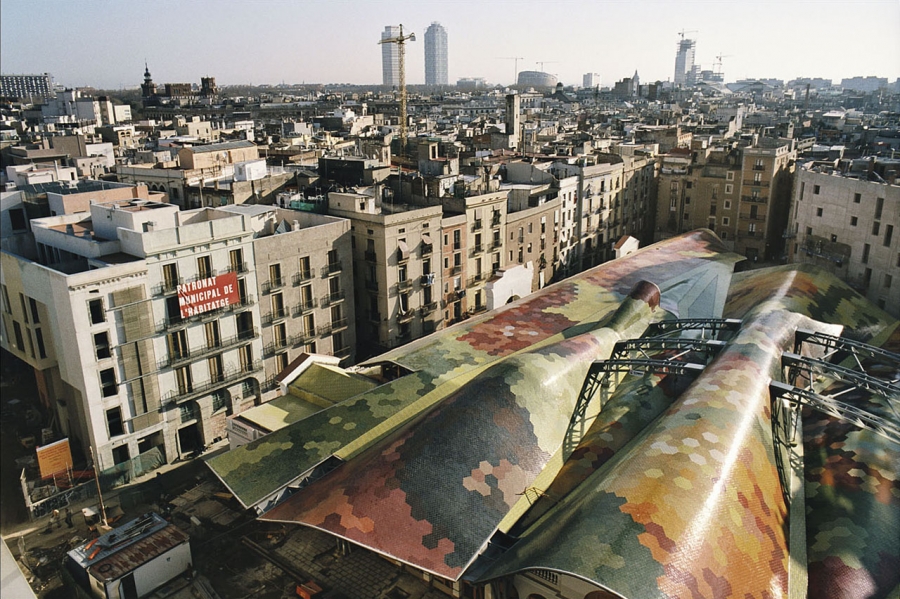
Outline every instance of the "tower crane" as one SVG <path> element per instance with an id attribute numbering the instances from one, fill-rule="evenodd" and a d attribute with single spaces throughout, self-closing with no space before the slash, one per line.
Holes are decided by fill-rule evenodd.
<path id="1" fill-rule="evenodd" d="M 380 39 L 378 44 L 396 43 L 398 47 L 400 107 L 400 128 L 401 156 L 406 157 L 406 151 L 408 134 L 407 129 L 407 99 L 405 75 L 405 42 L 416 40 L 414 32 L 404 36 L 402 23 L 399 27 L 399 35 L 393 37 Z"/>
<path id="2" fill-rule="evenodd" d="M 524 60 L 524 57 L 498 57 L 498 59 L 510 60 L 514 60 L 514 77 L 512 85 L 517 85 L 517 78 L 518 72 L 517 68 L 518 60 Z"/>
<path id="3" fill-rule="evenodd" d="M 679 32 L 678 32 L 681 37 L 682 41 L 684 38 L 686 33 L 696 33 L 699 31 L 697 30 L 684 30 L 684 29 Z"/>
<path id="4" fill-rule="evenodd" d="M 541 71 L 543 73 L 544 69 L 543 65 L 546 64 L 556 63 L 559 61 L 536 61 L 536 64 L 540 65 Z"/>
<path id="5" fill-rule="evenodd" d="M 722 59 L 727 57 L 731 57 L 733 55 L 724 55 L 720 54 L 715 57 L 716 59 L 713 70 L 714 74 L 718 77 L 724 78 L 722 67 Z"/>

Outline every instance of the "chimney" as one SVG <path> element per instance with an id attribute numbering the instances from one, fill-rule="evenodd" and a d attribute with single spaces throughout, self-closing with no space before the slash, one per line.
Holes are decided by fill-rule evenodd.
<path id="1" fill-rule="evenodd" d="M 66 225 L 66 234 L 74 235 L 74 227 L 72 223 Z"/>

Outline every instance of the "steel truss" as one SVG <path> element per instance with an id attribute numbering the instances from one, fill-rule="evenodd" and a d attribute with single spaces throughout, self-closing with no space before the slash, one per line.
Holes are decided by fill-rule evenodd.
<path id="1" fill-rule="evenodd" d="M 691 331 L 700 330 L 703 337 L 717 338 L 723 331 L 731 333 L 737 332 L 741 325 L 741 320 L 732 319 L 690 318 L 691 319 L 665 320 L 650 324 L 646 333 L 648 337 L 661 337 L 679 334 L 683 331 Z"/>
<path id="2" fill-rule="evenodd" d="M 806 406 L 873 432 L 900 445 L 900 385 L 900 355 L 860 342 L 806 330 L 797 330 L 795 336 L 794 352 L 783 352 L 782 365 L 786 382 L 771 381 L 769 389 L 772 408 L 772 427 L 775 445 L 776 463 L 786 500 L 789 500 L 790 474 L 784 459 L 794 461 L 797 453 L 793 449 L 800 438 L 799 432 L 801 408 Z M 859 401 L 842 399 L 843 395 L 861 390 L 873 406 L 867 407 Z M 887 406 L 888 413 L 877 413 L 872 410 L 874 406 Z M 799 355 L 817 350 L 823 354 L 816 358 Z M 869 374 L 877 371 L 881 376 Z"/>

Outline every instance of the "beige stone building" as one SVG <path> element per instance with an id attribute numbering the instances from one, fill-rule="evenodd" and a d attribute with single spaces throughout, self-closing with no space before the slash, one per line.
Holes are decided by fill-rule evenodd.
<path id="1" fill-rule="evenodd" d="M 329 194 L 329 214 L 348 219 L 350 224 L 358 318 L 357 337 L 361 356 L 371 355 L 381 350 L 399 345 L 434 331 L 441 325 L 435 289 L 441 289 L 442 276 L 434 246 L 440 242 L 442 210 L 440 206 L 419 207 L 407 204 L 383 203 L 379 193 L 377 197 L 353 193 L 334 193 Z"/>
<path id="2" fill-rule="evenodd" d="M 808 162 L 797 169 L 788 235 L 787 255 L 791 262 L 811 263 L 831 271 L 895 317 L 900 317 L 900 230 L 900 188 L 895 181 L 900 168 L 900 160 L 873 159 L 848 162 L 840 168 L 833 163 Z"/>

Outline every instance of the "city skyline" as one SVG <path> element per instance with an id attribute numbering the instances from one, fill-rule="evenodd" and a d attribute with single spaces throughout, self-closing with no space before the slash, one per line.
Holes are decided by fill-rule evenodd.
<path id="1" fill-rule="evenodd" d="M 465 1 L 446 3 L 411 3 L 311 2 L 299 4 L 273 0 L 246 5 L 232 1 L 177 3 L 166 0 L 155 3 L 67 3 L 56 0 L 5 0 L 0 7 L 0 67 L 5 74 L 50 72 L 60 85 L 116 89 L 137 87 L 146 61 L 158 82 L 198 82 L 201 76 L 215 76 L 220 84 L 339 83 L 377 85 L 381 79 L 382 50 L 377 43 L 385 26 L 403 24 L 404 31 L 422 36 L 430 23 L 439 21 L 457 40 L 448 67 L 449 85 L 464 77 L 482 77 L 492 84 L 511 85 L 517 70 L 543 70 L 556 75 L 564 85 L 578 85 L 584 73 L 596 72 L 607 86 L 638 71 L 643 82 L 673 80 L 676 47 L 681 29 L 696 41 L 696 61 L 702 69 L 712 69 L 717 55 L 725 55 L 723 69 L 726 80 L 769 77 L 787 80 L 803 76 L 839 80 L 855 76 L 900 77 L 900 4 L 894 0 L 871 0 L 867 2 L 757 2 L 752 5 L 736 2 L 670 4 L 661 2 L 605 3 L 520 1 L 488 4 Z M 413 85 L 425 84 L 425 44 L 418 40 L 407 47 L 407 83 Z M 840 46 L 829 45 L 829 36 L 840 35 Z M 173 14 L 187 27 L 173 28 Z"/>

